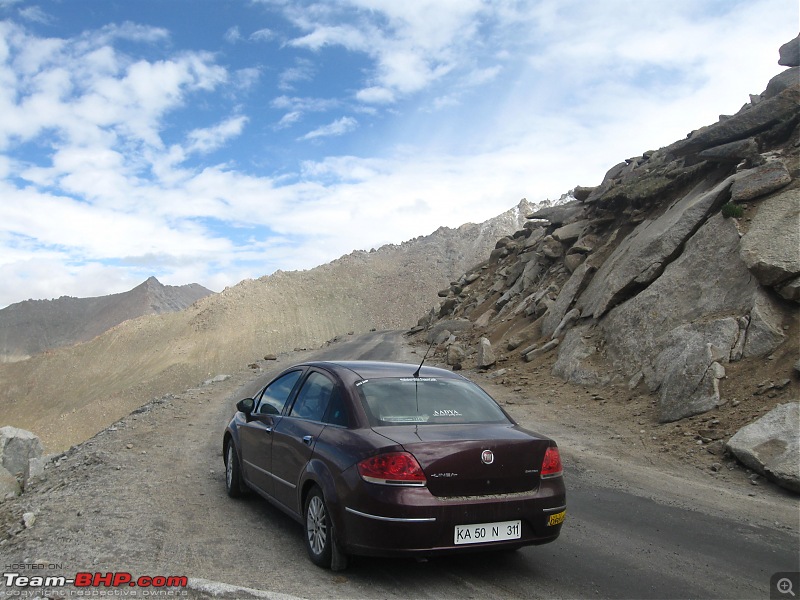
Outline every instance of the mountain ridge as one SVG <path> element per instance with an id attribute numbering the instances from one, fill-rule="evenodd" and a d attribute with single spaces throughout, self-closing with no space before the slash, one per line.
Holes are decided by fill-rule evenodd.
<path id="1" fill-rule="evenodd" d="M 152 276 L 129 291 L 104 296 L 81 298 L 65 296 L 56 299 L 28 300 L 10 305 L 0 310 L 0 362 L 17 362 L 42 352 L 91 340 L 111 328 L 127 320 L 150 314 L 160 314 L 184 309 L 200 299 L 214 293 L 201 285 L 194 283 L 181 286 L 164 285 Z"/>
<path id="2" fill-rule="evenodd" d="M 372 251 L 359 250 L 308 271 L 277 272 L 257 279 L 248 279 L 198 301 L 182 311 L 140 317 L 120 323 L 90 341 L 33 356 L 29 360 L 0 365 L 0 409 L 5 423 L 32 431 L 41 437 L 48 451 L 62 450 L 85 439 L 152 399 L 194 387 L 216 374 L 237 372 L 261 361 L 265 356 L 276 355 L 301 347 L 319 347 L 335 337 L 377 329 L 408 329 L 435 303 L 436 293 L 456 275 L 473 264 L 494 246 L 496 239 L 519 228 L 533 205 L 523 198 L 517 206 L 481 224 L 466 224 L 456 229 L 444 228 L 398 245 L 387 245 Z"/>

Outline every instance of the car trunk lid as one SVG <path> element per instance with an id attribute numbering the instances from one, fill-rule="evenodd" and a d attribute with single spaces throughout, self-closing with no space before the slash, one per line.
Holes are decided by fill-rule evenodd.
<path id="1" fill-rule="evenodd" d="M 441 497 L 476 496 L 522 492 L 534 490 L 539 484 L 542 459 L 551 442 L 549 438 L 537 436 L 514 425 L 502 424 L 477 424 L 473 425 L 434 425 L 377 427 L 375 431 L 393 441 L 415 456 L 426 475 L 428 488 L 433 495 Z"/>

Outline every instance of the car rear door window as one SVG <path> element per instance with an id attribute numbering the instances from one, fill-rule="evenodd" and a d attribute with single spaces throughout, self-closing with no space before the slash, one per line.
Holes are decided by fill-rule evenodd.
<path id="1" fill-rule="evenodd" d="M 335 391 L 335 385 L 333 381 L 321 373 L 315 371 L 310 373 L 303 384 L 288 416 L 306 419 L 314 421 L 322 421 L 328 406 L 329 402 Z"/>
<path id="2" fill-rule="evenodd" d="M 289 399 L 294 388 L 303 372 L 302 370 L 295 370 L 284 375 L 272 382 L 264 389 L 256 412 L 263 414 L 280 415 Z"/>

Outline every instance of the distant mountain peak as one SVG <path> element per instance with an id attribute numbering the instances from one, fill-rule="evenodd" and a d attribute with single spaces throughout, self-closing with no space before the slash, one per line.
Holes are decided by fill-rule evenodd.
<path id="1" fill-rule="evenodd" d="M 71 345 L 89 340 L 124 321 L 150 314 L 158 314 L 183 310 L 198 300 L 214 293 L 198 284 L 179 286 L 165 286 L 153 275 L 143 282 L 127 292 L 91 298 L 77 298 L 63 296 L 59 299 L 45 302 L 31 300 L 15 304 L 0 310 L 0 362 L 13 362 L 24 359 L 48 349 Z"/>

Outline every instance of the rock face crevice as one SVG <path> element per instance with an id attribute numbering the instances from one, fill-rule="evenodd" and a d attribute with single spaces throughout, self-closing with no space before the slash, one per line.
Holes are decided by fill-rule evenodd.
<path id="1" fill-rule="evenodd" d="M 733 362 L 770 357 L 774 352 L 800 354 L 797 344 L 787 349 L 788 330 L 797 324 L 800 294 L 800 92 L 794 59 L 796 39 L 789 50 L 782 50 L 782 63 L 790 66 L 737 113 L 690 134 L 687 139 L 614 165 L 597 187 L 578 186 L 565 196 L 570 202 L 533 213 L 523 229 L 499 243 L 486 262 L 477 265 L 441 295 L 447 318 L 468 318 L 484 340 L 505 341 L 505 331 L 514 331 L 516 338 L 507 340 L 508 347 L 522 347 L 520 361 L 549 352 L 557 353 L 552 373 L 570 382 L 591 385 L 629 382 L 631 389 L 643 381 L 654 398 L 660 422 L 670 422 L 706 412 L 728 401 L 721 397 L 720 384 Z M 439 308 L 420 323 L 444 314 Z M 798 397 L 797 372 L 791 385 Z"/>

